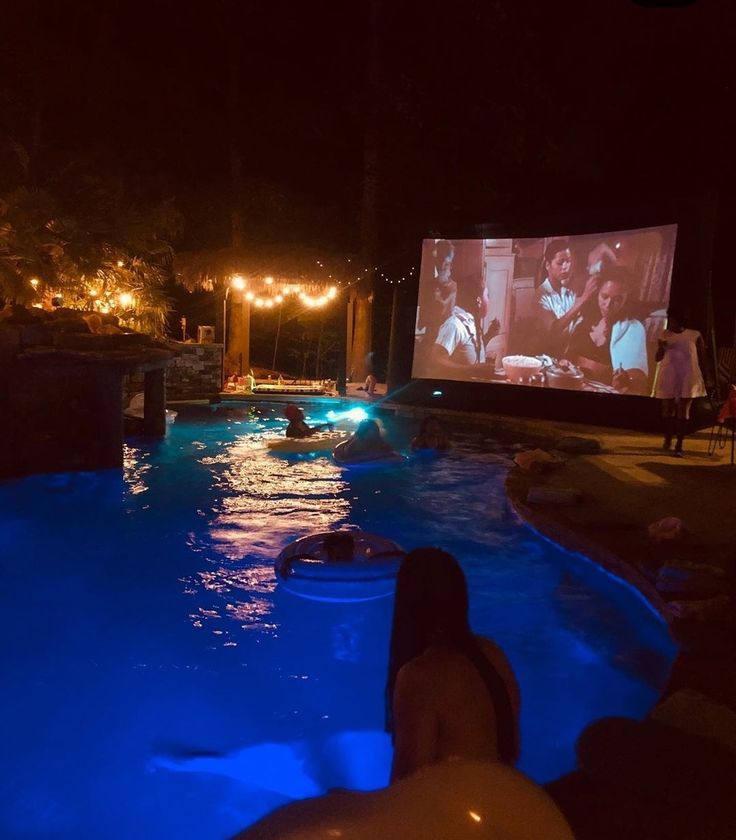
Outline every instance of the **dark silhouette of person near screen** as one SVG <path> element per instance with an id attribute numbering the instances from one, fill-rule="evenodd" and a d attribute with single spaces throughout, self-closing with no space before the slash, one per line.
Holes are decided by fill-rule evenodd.
<path id="1" fill-rule="evenodd" d="M 392 782 L 411 775 L 422 767 L 454 758 L 498 760 L 513 766 L 519 755 L 519 722 L 520 696 L 517 682 L 510 664 L 501 649 L 490 640 L 474 635 L 468 623 L 468 591 L 464 573 L 454 556 L 435 548 L 417 548 L 405 557 L 398 572 L 392 628 L 386 698 L 387 726 L 394 740 L 394 755 L 391 776 Z"/>
<path id="2" fill-rule="evenodd" d="M 668 311 L 667 327 L 658 342 L 658 347 L 655 357 L 660 366 L 654 395 L 662 401 L 663 422 L 665 431 L 663 449 L 670 450 L 674 434 L 676 440 L 674 453 L 676 457 L 683 457 L 683 441 L 693 399 L 706 396 L 706 391 L 703 372 L 707 370 L 707 362 L 703 338 L 699 332 L 686 327 L 686 314 L 672 307 Z"/>
<path id="3" fill-rule="evenodd" d="M 633 274 L 625 267 L 607 265 L 593 279 L 597 287 L 597 294 L 586 302 L 580 310 L 580 319 L 572 332 L 566 354 L 567 358 L 583 371 L 587 377 L 613 387 L 618 393 L 639 395 L 647 393 L 648 377 L 648 365 L 645 330 L 641 321 L 631 316 L 632 297 L 635 284 Z"/>

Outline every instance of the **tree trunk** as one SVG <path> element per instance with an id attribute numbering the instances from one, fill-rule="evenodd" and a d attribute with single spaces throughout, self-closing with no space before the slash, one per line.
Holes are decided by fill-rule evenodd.
<path id="1" fill-rule="evenodd" d="M 230 198 L 231 243 L 234 249 L 242 248 L 244 237 L 242 207 L 242 159 L 239 146 L 239 140 L 241 128 L 240 77 L 241 72 L 240 53 L 242 46 L 237 39 L 239 34 L 235 16 L 228 15 L 229 34 L 228 43 L 229 48 L 228 63 L 229 72 L 228 105 Z M 230 302 L 227 333 L 228 333 L 226 367 L 240 375 L 247 375 L 250 370 L 250 304 L 239 290 L 230 293 Z M 229 283 L 232 278 L 226 277 L 223 282 Z"/>
<path id="2" fill-rule="evenodd" d="M 348 341 L 347 370 L 350 380 L 363 381 L 370 371 L 370 358 L 373 342 L 373 298 L 375 277 L 374 267 L 376 263 L 379 241 L 378 223 L 379 163 L 380 139 L 378 125 L 381 68 L 378 29 L 380 0 L 372 0 L 370 7 L 370 21 L 371 33 L 366 85 L 367 103 L 363 155 L 363 187 L 360 231 L 362 264 L 368 270 L 351 289 L 348 310 Z"/>
<path id="3" fill-rule="evenodd" d="M 315 379 L 319 380 L 321 377 L 321 371 L 323 347 L 323 337 L 324 321 L 320 321 L 320 325 L 317 342 L 315 366 Z"/>
<path id="4" fill-rule="evenodd" d="M 236 248 L 242 247 L 243 241 L 243 221 L 240 203 L 242 199 L 242 161 L 238 145 L 240 118 L 240 65 L 237 38 L 237 27 L 233 24 L 230 31 L 229 48 L 229 94 L 228 98 L 229 150 L 229 163 L 231 187 L 231 245 Z"/>

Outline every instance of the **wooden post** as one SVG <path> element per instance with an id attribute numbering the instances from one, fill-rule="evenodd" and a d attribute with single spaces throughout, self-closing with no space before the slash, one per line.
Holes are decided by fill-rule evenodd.
<path id="1" fill-rule="evenodd" d="M 144 434 L 149 436 L 164 437 L 166 433 L 166 413 L 165 368 L 161 367 L 145 372 L 144 381 Z"/>

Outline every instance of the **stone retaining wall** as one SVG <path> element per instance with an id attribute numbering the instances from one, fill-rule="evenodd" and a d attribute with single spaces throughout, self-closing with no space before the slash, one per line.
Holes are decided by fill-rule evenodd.
<path id="1" fill-rule="evenodd" d="M 175 348 L 177 355 L 172 361 L 167 370 L 167 401 L 195 399 L 207 399 L 220 392 L 221 388 L 222 344 L 190 344 L 175 342 Z"/>
<path id="2" fill-rule="evenodd" d="M 168 365 L 166 377 L 166 401 L 198 399 L 208 399 L 221 391 L 221 368 L 222 344 L 200 344 L 176 342 L 171 341 L 168 346 L 177 354 Z M 143 374 L 134 374 L 123 381 L 123 405 L 127 405 L 132 395 L 143 390 Z"/>

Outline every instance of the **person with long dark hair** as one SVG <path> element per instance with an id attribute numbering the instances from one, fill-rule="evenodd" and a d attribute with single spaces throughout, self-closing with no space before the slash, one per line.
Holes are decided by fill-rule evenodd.
<path id="1" fill-rule="evenodd" d="M 646 334 L 642 322 L 633 316 L 634 278 L 629 269 L 619 266 L 606 266 L 597 277 L 597 294 L 582 307 L 580 320 L 573 330 L 566 353 L 567 357 L 590 378 L 611 386 L 620 393 L 641 395 L 647 393 L 649 369 L 646 346 Z"/>
<path id="2" fill-rule="evenodd" d="M 453 758 L 462 758 L 498 761 L 512 765 L 518 760 L 520 746 L 519 725 L 520 698 L 518 685 L 509 661 L 499 647 L 488 639 L 474 635 L 468 621 L 468 591 L 465 576 L 457 560 L 447 552 L 434 548 L 418 548 L 408 553 L 401 565 L 397 577 L 386 694 L 386 724 L 395 744 L 391 781 L 409 776 L 422 767 Z"/>

